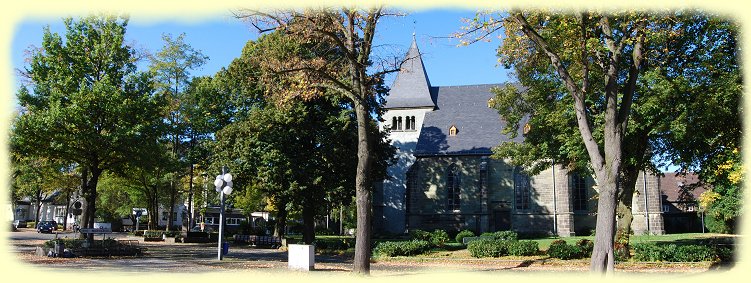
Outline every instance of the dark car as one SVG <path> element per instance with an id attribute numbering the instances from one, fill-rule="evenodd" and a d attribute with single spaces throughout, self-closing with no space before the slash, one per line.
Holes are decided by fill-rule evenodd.
<path id="1" fill-rule="evenodd" d="M 27 226 L 27 222 L 24 220 L 14 220 L 13 222 L 13 226 L 16 228 L 26 228 Z"/>
<path id="2" fill-rule="evenodd" d="M 53 225 L 52 221 L 41 221 L 37 226 L 37 232 L 40 233 L 52 233 L 55 229 L 54 225 Z"/>

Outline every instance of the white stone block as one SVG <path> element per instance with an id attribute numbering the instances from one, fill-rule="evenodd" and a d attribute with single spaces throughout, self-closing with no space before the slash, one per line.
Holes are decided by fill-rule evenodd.
<path id="1" fill-rule="evenodd" d="M 288 247 L 288 269 L 298 270 L 309 271 L 314 269 L 315 257 L 314 249 L 315 249 L 313 245 L 289 244 Z"/>

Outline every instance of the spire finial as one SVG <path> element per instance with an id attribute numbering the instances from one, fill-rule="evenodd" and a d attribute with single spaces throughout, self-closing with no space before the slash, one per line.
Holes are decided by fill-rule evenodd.
<path id="1" fill-rule="evenodd" d="M 412 35 L 413 37 L 413 41 L 416 41 L 416 20 L 413 20 L 413 31 Z"/>

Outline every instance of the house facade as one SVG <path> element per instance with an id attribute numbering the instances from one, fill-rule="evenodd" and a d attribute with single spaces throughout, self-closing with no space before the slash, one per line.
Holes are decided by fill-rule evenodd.
<path id="1" fill-rule="evenodd" d="M 431 86 L 418 46 L 414 40 L 397 75 L 386 101 L 383 128 L 389 129 L 391 142 L 397 149 L 397 162 L 388 169 L 389 178 L 374 187 L 374 228 L 377 232 L 399 234 L 415 229 L 428 230 L 440 229 L 457 231 L 467 229 L 478 233 L 507 230 L 525 233 L 570 236 L 578 234 L 589 235 L 595 226 L 597 191 L 592 176 L 570 172 L 556 163 L 537 175 L 528 175 L 521 168 L 511 165 L 509 161 L 491 158 L 492 148 L 503 142 L 523 142 L 524 128 L 520 128 L 515 139 L 500 133 L 506 124 L 495 109 L 488 107 L 488 101 L 494 96 L 490 90 L 500 84 L 452 86 Z M 640 179 L 645 186 L 643 192 L 634 195 L 634 221 L 632 225 L 636 233 L 664 234 L 660 206 L 659 178 L 649 174 L 640 174 Z"/>

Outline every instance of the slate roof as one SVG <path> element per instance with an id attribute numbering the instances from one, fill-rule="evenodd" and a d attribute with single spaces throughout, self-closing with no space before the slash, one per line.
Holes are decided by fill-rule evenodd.
<path id="1" fill-rule="evenodd" d="M 659 185 L 665 200 L 671 202 L 676 202 L 696 200 L 701 194 L 707 190 L 707 187 L 701 185 L 697 174 L 693 173 L 687 173 L 685 176 L 678 173 L 670 173 L 666 172 L 663 177 L 660 178 Z"/>
<path id="2" fill-rule="evenodd" d="M 431 96 L 438 106 L 434 111 L 426 113 L 414 154 L 418 156 L 451 155 L 492 155 L 492 148 L 504 141 L 523 142 L 521 131 L 513 140 L 500 133 L 506 124 L 495 109 L 489 108 L 487 104 L 488 100 L 494 96 L 490 91 L 491 87 L 502 86 L 498 84 L 431 87 Z M 449 136 L 449 129 L 452 125 L 458 129 L 456 136 Z"/>
<path id="3" fill-rule="evenodd" d="M 430 85 L 419 50 L 413 38 L 412 45 L 405 56 L 405 60 L 401 67 L 389 92 L 385 106 L 386 109 L 401 108 L 424 107 L 435 107 L 434 100 L 431 100 Z"/>

